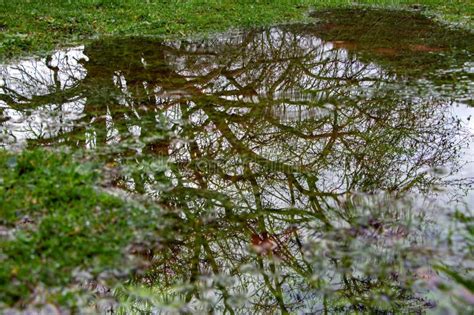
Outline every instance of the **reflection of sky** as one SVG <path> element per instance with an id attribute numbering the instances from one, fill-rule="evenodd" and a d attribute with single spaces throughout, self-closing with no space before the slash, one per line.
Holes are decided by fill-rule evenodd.
<path id="1" fill-rule="evenodd" d="M 315 64 L 311 73 L 291 78 L 296 83 L 286 86 L 282 83 L 272 92 L 267 89 L 268 84 L 285 72 L 285 64 L 274 61 L 270 53 L 267 57 L 269 62 L 277 63 L 272 72 L 273 77 L 267 79 L 252 96 L 221 95 L 220 99 L 243 101 L 249 106 L 226 108 L 217 104 L 213 110 L 235 116 L 248 115 L 253 106 L 259 106 L 260 99 L 272 99 L 276 102 L 264 113 L 276 121 L 280 127 L 270 124 L 250 125 L 247 131 L 245 124 L 229 123 L 228 127 L 236 138 L 247 145 L 253 153 L 271 161 L 280 161 L 296 166 L 313 162 L 317 159 L 324 147 L 323 141 L 308 140 L 295 136 L 278 137 L 281 126 L 299 128 L 302 122 L 309 122 L 310 129 L 302 131 L 316 134 L 333 131 L 330 122 L 314 128 L 311 120 L 323 120 L 327 116 L 332 116 L 338 106 L 344 108 L 344 104 L 324 103 L 317 107 L 306 102 L 328 99 L 323 93 L 337 93 L 339 83 L 346 77 L 365 78 L 355 86 L 343 91 L 359 96 L 360 88 L 364 88 L 367 96 L 375 91 L 368 89 L 374 81 L 388 77 L 383 69 L 373 64 L 366 65 L 356 60 L 348 60 L 349 56 L 344 49 L 336 49 L 329 43 L 324 44 L 317 38 L 300 36 L 298 40 L 301 48 L 309 50 L 316 48 L 320 50 L 310 61 Z M 43 95 L 72 88 L 86 76 L 86 71 L 78 61 L 87 58 L 83 53 L 83 47 L 55 52 L 48 67 L 46 59 L 21 61 L 18 65 L 0 66 L 0 85 L 19 93 L 17 101 L 21 102 L 21 97 L 31 100 L 33 95 Z M 44 104 L 33 109 L 12 108 L 5 102 L 0 101 L 0 107 L 10 119 L 0 125 L 0 145 L 8 147 L 14 143 L 22 145 L 28 139 L 46 139 L 72 131 L 77 120 L 83 117 L 87 99 L 79 98 L 59 104 Z M 240 155 L 230 156 L 225 152 L 231 150 L 231 144 L 226 141 L 218 127 L 211 121 L 203 109 L 193 111 L 187 122 L 196 128 L 192 141 L 204 152 L 211 152 L 220 161 L 227 174 L 244 174 Z M 310 204 L 309 197 L 303 194 L 295 197 L 290 195 L 287 178 L 276 170 L 265 170 L 268 174 L 255 179 L 260 191 L 263 207 L 279 210 L 285 208 L 308 209 Z M 226 195 L 241 209 L 253 211 L 257 202 L 252 188 L 244 183 L 240 186 L 215 174 L 207 174 L 206 188 Z M 154 94 L 157 107 L 169 119 L 168 124 L 176 122 L 175 131 L 179 134 L 184 110 L 176 100 L 186 97 L 186 91 L 170 90 L 144 83 L 145 89 Z M 321 191 L 336 191 L 344 189 L 344 166 L 338 166 L 349 152 L 344 151 L 338 156 L 341 160 L 317 169 L 318 187 Z M 126 76 L 117 71 L 110 79 L 123 92 L 116 99 L 119 104 L 130 109 L 124 115 L 126 121 L 132 121 L 128 115 L 141 117 L 133 103 L 134 99 L 129 90 Z M 188 77 L 188 81 L 207 74 L 216 68 L 211 57 L 207 66 L 188 69 L 186 57 L 169 58 L 168 62 L 176 66 L 180 74 Z M 177 140 L 168 145 L 168 153 L 174 162 L 188 162 L 192 159 L 189 141 Z M 106 144 L 113 146 L 123 139 L 109 107 L 105 112 Z M 461 120 L 474 136 L 474 119 L 468 120 L 474 113 L 474 108 L 458 105 L 440 109 L 450 111 Z M 474 178 L 474 147 L 464 147 L 463 160 L 468 163 L 451 179 Z M 226 77 L 219 76 L 201 90 L 207 94 L 238 89 Z M 275 28 L 271 33 L 272 41 L 262 38 L 263 54 L 271 45 L 278 46 L 284 39 Z M 93 149 L 98 145 L 96 130 L 86 127 L 86 148 Z M 126 127 L 129 134 L 137 138 L 146 133 L 145 127 L 136 124 L 136 119 Z M 187 182 L 179 184 L 187 187 L 200 188 L 189 169 L 183 169 L 181 175 Z M 356 119 L 353 128 L 358 131 L 371 130 L 371 122 Z M 250 74 L 237 78 L 237 84 L 244 86 L 255 78 Z M 190 200 L 188 207 L 203 208 L 207 205 L 201 200 Z M 156 194 L 156 188 L 145 183 L 145 189 L 151 196 Z M 423 98 L 408 95 L 415 105 L 423 104 Z M 350 117 L 358 112 L 348 106 L 347 111 L 339 111 Z M 126 184 L 132 190 L 136 184 L 133 179 L 128 177 Z M 280 226 L 272 226 L 276 230 L 284 230 L 288 225 L 283 221 Z M 198 106 L 190 100 L 185 105 L 188 110 Z M 467 196 L 469 204 L 474 205 L 474 192 Z M 307 190 L 310 184 L 301 179 L 300 185 Z M 284 288 L 286 296 L 291 296 L 292 287 Z M 302 88 L 319 92 L 311 94 L 302 92 Z M 242 60 L 229 67 L 239 69 Z M 215 212 L 224 209 L 219 205 L 213 205 Z M 328 201 L 329 206 L 335 206 L 336 201 Z M 390 118 L 397 118 L 396 109 Z M 319 77 L 320 73 L 326 73 L 326 78 Z M 405 165 L 397 165 L 403 172 Z M 142 62 L 145 66 L 148 61 L 142 58 Z M 268 93 L 273 93 L 273 98 L 268 98 Z M 203 203 L 197 206 L 190 203 Z M 315 297 L 306 297 L 311 301 Z M 249 45 L 248 50 L 255 49 Z M 93 124 L 97 116 L 89 124 Z"/>
<path id="2" fill-rule="evenodd" d="M 4 111 L 4 115 L 10 118 L 0 128 L 4 138 L 2 142 L 6 145 L 22 145 L 28 139 L 46 139 L 51 138 L 60 134 L 72 131 L 74 126 L 74 121 L 82 117 L 86 100 L 82 99 L 72 102 L 68 102 L 61 104 L 50 104 L 42 106 L 32 110 L 28 110 L 27 114 L 23 111 L 7 108 Z"/>
<path id="3" fill-rule="evenodd" d="M 362 87 L 368 97 L 374 92 L 370 87 L 377 81 L 390 79 L 384 70 L 374 64 L 365 64 L 349 55 L 345 49 L 337 49 L 331 44 L 309 35 L 298 36 L 297 46 L 294 51 L 288 52 L 289 57 L 296 57 L 311 52 L 315 57 L 304 61 L 308 72 L 299 71 L 296 77 L 287 78 L 291 84 L 283 80 L 272 91 L 268 88 L 279 77 L 283 75 L 291 58 L 273 55 L 285 41 L 291 41 L 294 35 L 275 28 L 270 31 L 270 39 L 263 34 L 256 45 L 251 41 L 242 48 L 242 57 L 235 60 L 225 69 L 236 69 L 247 66 L 250 61 L 243 58 L 259 48 L 255 62 L 272 64 L 271 77 L 264 77 L 264 82 L 256 87 L 256 95 L 220 95 L 220 99 L 237 100 L 253 105 L 263 99 L 271 99 L 275 101 L 270 110 L 263 114 L 271 116 L 283 125 L 297 128 L 300 122 L 330 115 L 336 105 L 328 103 L 321 106 L 311 106 L 308 102 L 325 99 L 342 93 L 360 97 Z M 21 104 L 23 98 L 30 101 L 33 96 L 47 95 L 72 88 L 86 77 L 86 71 L 80 62 L 88 60 L 83 46 L 55 52 L 50 59 L 30 59 L 14 64 L 0 66 L 0 86 L 5 94 L 17 95 L 14 100 Z M 0 107 L 10 119 L 0 126 L 2 135 L 0 140 L 4 146 L 14 143 L 22 145 L 26 139 L 47 139 L 72 130 L 75 121 L 82 117 L 86 98 L 67 101 L 62 104 L 45 104 L 33 109 L 15 109 L 0 100 Z M 280 131 L 272 125 L 264 125 L 256 134 L 261 131 L 257 138 L 265 144 L 259 146 L 249 141 L 254 153 L 271 160 L 278 160 L 295 165 L 308 163 L 322 149 L 319 141 L 308 141 L 289 136 L 286 143 L 274 141 L 272 134 Z M 223 65 L 216 64 L 213 54 L 197 57 L 193 62 L 199 66 L 190 67 L 188 58 L 169 54 L 166 61 L 189 80 L 206 75 Z M 216 92 L 232 91 L 238 89 L 237 85 L 245 86 L 254 80 L 261 69 L 249 66 L 250 71 L 244 71 L 233 83 L 222 74 L 209 81 L 206 87 L 197 86 L 205 93 L 212 95 Z M 193 139 L 202 150 L 212 147 L 217 150 L 224 150 L 230 145 L 224 142 L 214 147 L 221 136 L 219 129 L 210 124 Z M 133 107 L 133 100 L 128 90 L 127 81 L 122 73 L 116 72 L 112 80 L 123 93 L 117 101 L 122 105 L 131 108 L 136 117 L 140 116 Z M 148 88 L 155 93 L 156 105 L 167 104 L 186 96 L 186 91 L 165 90 L 157 86 Z M 337 169 L 320 170 L 320 184 L 323 189 L 339 186 L 341 174 L 337 174 Z M 113 144 L 121 141 L 110 111 L 106 111 L 107 144 Z M 190 159 L 189 143 L 177 142 L 169 150 L 169 154 L 184 160 Z M 265 187 L 275 205 L 281 194 L 283 200 L 287 197 L 285 187 L 279 188 L 274 185 L 276 181 L 260 184 Z M 453 107 L 454 114 L 459 116 L 474 131 L 473 121 L 467 121 L 467 117 L 472 114 L 472 109 L 464 106 Z M 181 121 L 180 105 L 175 102 L 176 106 L 167 106 L 163 113 L 172 121 Z M 250 107 L 224 109 L 216 104 L 215 109 L 234 115 L 246 115 Z M 197 111 L 189 117 L 192 124 L 199 125 L 208 118 L 205 112 Z M 239 124 L 229 124 L 229 128 L 238 139 L 243 139 L 247 131 L 241 130 Z M 464 176 L 474 177 L 473 164 L 466 164 L 457 178 Z M 95 144 L 95 134 L 92 130 L 86 134 L 88 147 L 93 148 Z M 465 159 L 474 162 L 474 148 L 466 148 Z M 140 126 L 133 125 L 128 128 L 130 134 L 140 137 Z M 331 132 L 331 124 L 325 124 L 313 132 Z M 347 78 L 359 79 L 355 85 L 348 84 L 348 89 L 342 84 Z M 277 156 L 275 152 L 289 152 L 290 147 L 295 152 Z M 236 36 L 230 39 L 238 44 L 242 39 Z M 201 48 L 190 45 L 187 49 L 191 51 Z M 147 61 L 142 57 L 142 64 L 147 66 Z M 191 108 L 194 103 L 190 102 L 186 105 Z M 422 102 L 421 96 L 414 102 Z M 365 130 L 363 126 L 357 126 L 361 131 Z M 472 193 L 469 200 L 474 203 Z"/>
<path id="4" fill-rule="evenodd" d="M 72 99 L 61 104 L 48 103 L 39 105 L 35 108 L 23 108 L 22 104 L 30 101 L 35 97 L 49 95 L 70 89 L 86 77 L 86 72 L 81 62 L 89 60 L 83 53 L 84 47 L 81 46 L 59 51 L 52 54 L 51 58 L 33 59 L 27 59 L 15 64 L 0 65 L 0 93 L 12 96 L 13 100 L 18 105 L 12 106 L 0 100 L 0 109 L 3 109 L 3 116 L 10 118 L 0 126 L 0 135 L 1 147 L 23 146 L 27 139 L 47 139 L 72 130 L 74 125 L 74 121 L 81 118 L 86 101 L 85 99 Z"/>
<path id="5" fill-rule="evenodd" d="M 16 64 L 12 64 L 0 65 L 0 89 L 7 88 L 14 91 L 20 96 L 28 98 L 34 95 L 43 95 L 51 93 L 54 90 L 62 90 L 73 87 L 76 83 L 85 78 L 86 72 L 81 62 L 89 59 L 83 54 L 84 46 L 63 50 L 59 50 L 52 55 L 50 61 L 45 58 L 39 59 L 29 59 L 23 60 Z"/>
<path id="6" fill-rule="evenodd" d="M 467 178 L 472 181 L 474 178 L 474 112 L 474 108 L 463 104 L 459 104 L 452 107 L 452 111 L 454 116 L 458 117 L 461 121 L 462 125 L 469 131 L 470 138 L 467 144 L 463 149 L 462 153 L 463 165 L 459 173 L 454 175 L 453 178 L 458 179 Z M 474 205 L 474 192 L 472 188 L 468 193 L 467 200 L 468 205 Z"/>

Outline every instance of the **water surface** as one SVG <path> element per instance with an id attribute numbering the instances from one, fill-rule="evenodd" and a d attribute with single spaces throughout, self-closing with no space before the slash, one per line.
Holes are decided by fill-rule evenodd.
<path id="1" fill-rule="evenodd" d="M 412 13 L 340 10 L 314 13 L 314 24 L 281 26 L 229 33 L 202 40 L 162 41 L 146 38 L 107 38 L 82 46 L 58 51 L 43 59 L 31 59 L 0 66 L 0 145 L 8 149 L 41 146 L 83 148 L 105 161 L 109 175 L 106 189 L 126 191 L 133 198 L 147 198 L 161 205 L 169 215 L 157 224 L 161 233 L 155 244 L 133 244 L 131 251 L 142 255 L 147 268 L 125 283 L 127 288 L 148 287 L 153 293 L 145 298 L 139 294 L 124 299 L 135 307 L 192 312 L 254 313 L 388 311 L 402 307 L 410 312 L 432 307 L 437 304 L 421 290 L 411 291 L 413 276 L 426 268 L 427 260 L 447 254 L 434 237 L 448 221 L 450 211 L 474 204 L 472 193 L 474 151 L 468 147 L 473 137 L 473 33 L 449 28 Z M 431 249 L 430 255 L 420 254 L 420 248 Z"/>

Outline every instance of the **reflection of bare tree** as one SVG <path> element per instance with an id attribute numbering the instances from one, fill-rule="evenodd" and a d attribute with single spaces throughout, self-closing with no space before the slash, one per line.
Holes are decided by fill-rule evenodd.
<path id="1" fill-rule="evenodd" d="M 85 70 L 81 64 L 85 57 L 82 53 L 81 47 L 57 52 L 40 61 L 32 59 L 23 61 L 16 65 L 5 65 L 0 67 L 0 107 L 5 121 L 1 130 L 4 138 L 3 145 L 13 142 L 21 142 L 27 139 L 35 139 L 50 138 L 62 133 L 71 131 L 73 121 L 79 118 L 84 109 L 84 100 L 78 87 L 79 84 L 86 74 Z"/>
<path id="2" fill-rule="evenodd" d="M 374 268 L 372 278 L 357 268 L 356 263 L 379 265 L 397 263 L 397 259 L 375 251 L 371 260 L 351 251 L 363 240 L 367 241 L 369 229 L 380 240 L 387 240 L 385 233 L 406 235 L 402 227 L 392 227 L 381 232 L 382 222 L 368 216 L 366 223 L 353 223 L 358 215 L 346 199 L 353 191 L 373 192 L 380 189 L 395 192 L 425 188 L 433 180 L 421 171 L 426 168 L 455 162 L 460 127 L 444 111 L 448 101 L 431 97 L 418 98 L 400 93 L 401 87 L 409 90 L 396 75 L 390 75 L 377 65 L 362 63 L 353 55 L 311 35 L 302 35 L 284 28 L 274 28 L 267 31 L 256 31 L 199 42 L 148 42 L 131 40 L 98 42 L 84 49 L 89 61 L 83 63 L 85 75 L 73 80 L 59 80 L 60 66 L 48 66 L 47 73 L 53 78 L 47 90 L 27 89 L 4 80 L 1 95 L 7 109 L 47 110 L 51 104 L 82 103 L 84 108 L 71 127 L 48 135 L 42 143 L 101 148 L 140 143 L 133 149 L 128 148 L 106 158 L 126 165 L 131 157 L 136 161 L 151 163 L 160 156 L 169 157 L 169 169 L 166 174 L 172 186 L 164 191 L 153 189 L 163 179 L 163 169 L 135 168 L 126 176 L 116 179 L 115 184 L 135 192 L 158 196 L 160 203 L 172 213 L 179 210 L 170 229 L 173 239 L 164 238 L 164 248 L 157 248 L 152 258 L 152 268 L 142 280 L 165 291 L 180 281 L 194 285 L 182 296 L 185 302 L 206 301 L 203 275 L 214 275 L 211 286 L 215 296 L 208 302 L 233 314 L 236 293 L 250 293 L 248 308 L 259 312 L 294 311 L 310 300 L 322 297 L 318 305 L 303 305 L 311 310 L 326 309 L 326 291 L 328 287 L 356 309 L 365 303 L 356 299 L 387 282 L 391 289 L 384 293 L 397 301 L 409 298 L 396 279 L 381 279 L 380 269 Z M 333 242 L 342 255 L 329 251 L 323 259 L 309 259 L 308 253 L 320 251 L 308 245 L 317 240 Z M 245 274 L 241 269 L 248 264 L 258 269 L 259 275 Z M 216 275 L 226 275 L 234 279 L 232 284 L 227 283 L 228 277 L 216 280 Z M 397 220 L 401 216 L 394 211 L 388 219 Z M 258 254 L 248 254 L 249 243 Z M 383 244 L 377 243 L 369 248 L 383 248 Z M 268 259 L 268 255 L 278 257 L 278 262 Z M 27 68 L 22 75 L 32 75 Z M 77 70 L 70 77 L 77 77 Z"/>

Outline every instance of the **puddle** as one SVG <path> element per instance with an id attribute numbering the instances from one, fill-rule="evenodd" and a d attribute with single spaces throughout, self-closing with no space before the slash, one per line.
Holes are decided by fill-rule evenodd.
<path id="1" fill-rule="evenodd" d="M 474 72 L 473 53 L 474 34 L 448 29 L 411 13 L 342 10 L 314 13 L 315 25 L 291 25 L 237 32 L 199 41 L 158 41 L 144 38 L 106 39 L 83 46 L 59 51 L 44 59 L 31 59 L 0 67 L 0 145 L 8 149 L 41 146 L 63 146 L 88 149 L 120 172 L 109 183 L 133 195 L 147 195 L 177 216 L 149 260 L 150 270 L 134 278 L 133 291 L 140 285 L 149 288 L 127 301 L 135 307 L 150 307 L 155 310 L 267 313 L 281 312 L 368 311 L 368 303 L 376 310 L 388 310 L 394 302 L 424 308 L 433 306 L 424 295 L 404 295 L 405 284 L 398 276 L 387 279 L 383 269 L 401 262 L 398 252 L 402 250 L 419 264 L 407 267 L 418 270 L 422 263 L 415 245 L 426 233 L 423 219 L 436 212 L 440 223 L 446 218 L 437 211 L 449 211 L 461 202 L 474 206 L 472 153 Z M 408 194 L 400 200 L 393 196 Z M 412 219 L 421 224 L 410 225 Z"/>

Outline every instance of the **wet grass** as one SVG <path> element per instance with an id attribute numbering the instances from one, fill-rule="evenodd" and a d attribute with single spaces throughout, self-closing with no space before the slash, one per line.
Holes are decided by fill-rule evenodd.
<path id="1" fill-rule="evenodd" d="M 99 181 L 98 164 L 75 160 L 69 154 L 62 152 L 53 153 L 43 150 L 29 150 L 17 155 L 0 151 L 0 245 L 1 249 L 0 282 L 0 308 L 5 305 L 20 307 L 27 305 L 37 298 L 71 307 L 77 302 L 77 292 L 88 278 L 97 278 L 100 273 L 105 279 L 132 266 L 125 255 L 126 246 L 134 239 L 145 233 L 154 227 L 150 220 L 151 211 L 144 217 L 143 207 L 132 206 L 121 199 L 101 191 L 98 187 Z"/>
<path id="2" fill-rule="evenodd" d="M 311 15 L 317 19 L 318 36 L 327 41 L 335 42 L 338 47 L 357 53 L 359 57 L 369 62 L 375 61 L 386 69 L 390 69 L 396 73 L 423 76 L 433 72 L 433 65 L 438 68 L 442 65 L 447 68 L 454 67 L 453 63 L 461 64 L 470 61 L 470 55 L 465 54 L 465 51 L 474 51 L 474 34 L 471 30 L 442 27 L 439 23 L 428 17 L 422 15 L 417 12 L 403 11 L 394 12 L 382 9 L 360 10 L 340 8 L 342 9 L 319 10 Z M 448 54 L 442 54 L 447 51 L 453 52 Z M 311 24 L 308 29 L 315 28 Z M 446 77 L 448 81 L 453 79 Z M 328 21 L 338 21 L 336 23 Z"/>
<path id="3" fill-rule="evenodd" d="M 120 1 L 87 0 L 73 1 L 52 0 L 38 1 L 15 0 L 11 1 L 1 0 L 0 5 L 0 59 L 9 58 L 25 54 L 49 51 L 57 46 L 80 43 L 87 39 L 105 35 L 147 35 L 171 37 L 182 37 L 226 30 L 230 28 L 256 26 L 295 21 L 303 21 L 308 18 L 307 14 L 310 10 L 328 8 L 354 6 L 354 2 L 343 0 L 330 0 L 324 1 L 300 0 L 258 1 L 243 0 L 235 1 L 228 0 L 218 1 L 191 0 L 187 1 L 138 1 L 134 0 Z M 420 1 L 371 0 L 367 1 L 357 1 L 358 4 L 384 7 L 421 10 L 429 14 L 438 14 L 441 19 L 452 22 L 459 22 L 471 27 L 474 8 L 472 2 L 467 0 L 451 1 L 430 0 L 418 5 Z"/>

